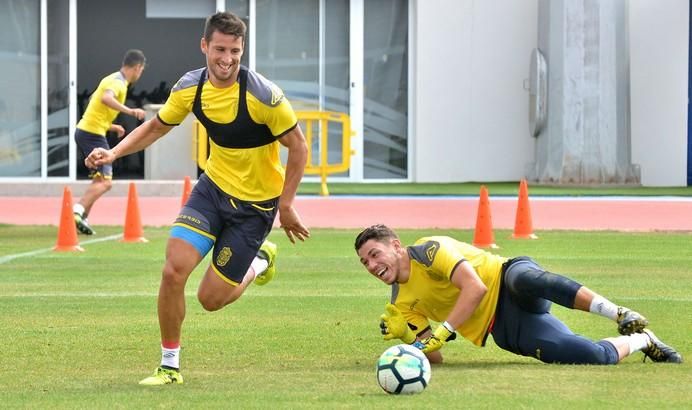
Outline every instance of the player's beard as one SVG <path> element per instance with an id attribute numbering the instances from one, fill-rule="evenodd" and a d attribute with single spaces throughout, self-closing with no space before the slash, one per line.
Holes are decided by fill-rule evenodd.
<path id="1" fill-rule="evenodd" d="M 230 66 L 228 70 L 224 70 L 216 64 L 210 65 L 210 69 L 211 73 L 216 80 L 221 83 L 225 83 L 229 82 L 238 71 L 239 70 L 239 66 L 236 62 Z"/>

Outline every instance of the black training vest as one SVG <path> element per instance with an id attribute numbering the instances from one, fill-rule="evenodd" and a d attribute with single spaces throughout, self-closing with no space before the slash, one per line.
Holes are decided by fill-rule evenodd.
<path id="1" fill-rule="evenodd" d="M 246 95 L 247 89 L 247 85 L 248 69 L 241 65 L 238 76 L 239 88 L 239 94 L 238 111 L 235 119 L 231 123 L 222 124 L 212 121 L 203 113 L 201 103 L 202 92 L 203 86 L 207 78 L 207 67 L 202 71 L 197 88 L 193 104 L 192 111 L 196 117 L 206 129 L 208 135 L 214 143 L 222 147 L 229 148 L 253 148 L 263 146 L 276 141 L 269 128 L 264 124 L 259 124 L 253 121 L 248 112 Z"/>

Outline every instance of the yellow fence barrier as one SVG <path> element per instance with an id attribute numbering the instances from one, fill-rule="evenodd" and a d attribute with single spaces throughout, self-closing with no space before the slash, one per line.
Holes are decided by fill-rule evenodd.
<path id="1" fill-rule="evenodd" d="M 305 169 L 305 175 L 320 175 L 321 181 L 320 195 L 328 196 L 327 175 L 349 171 L 351 157 L 354 153 L 351 149 L 351 138 L 354 134 L 351 129 L 350 117 L 344 113 L 324 111 L 296 111 L 297 119 L 301 121 L 308 148 L 308 157 Z M 197 163 L 201 170 L 205 168 L 208 155 L 208 139 L 206 130 L 202 124 L 195 120 L 193 127 L 193 134 L 196 150 L 194 154 Z M 330 124 L 341 124 L 341 144 L 342 148 L 341 161 L 336 163 L 328 163 L 329 131 Z M 315 163 L 312 153 L 313 140 L 319 137 L 319 157 Z"/>
<path id="2" fill-rule="evenodd" d="M 354 153 L 351 149 L 351 138 L 354 134 L 351 129 L 350 117 L 344 113 L 324 111 L 297 111 L 296 114 L 299 120 L 304 122 L 304 134 L 306 138 L 308 149 L 308 157 L 307 164 L 305 168 L 305 174 L 312 175 L 320 175 L 321 181 L 320 195 L 328 196 L 329 192 L 327 186 L 327 175 L 345 172 L 349 170 L 351 157 Z M 341 161 L 330 164 L 328 160 L 329 146 L 329 128 L 330 124 L 341 124 Z M 316 162 L 312 154 L 312 149 L 314 138 L 319 138 L 319 157 Z M 318 137 L 314 136 L 319 133 Z"/>

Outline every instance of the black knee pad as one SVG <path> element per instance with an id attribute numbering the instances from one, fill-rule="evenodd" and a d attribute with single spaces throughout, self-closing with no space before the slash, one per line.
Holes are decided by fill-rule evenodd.
<path id="1" fill-rule="evenodd" d="M 510 265 L 507 269 L 505 279 L 507 285 L 512 292 L 518 295 L 524 295 L 536 298 L 543 298 L 569 308 L 573 308 L 576 294 L 581 285 L 578 283 L 566 277 L 543 270 L 539 266 L 534 263 L 525 263 L 521 262 L 514 266 Z"/>

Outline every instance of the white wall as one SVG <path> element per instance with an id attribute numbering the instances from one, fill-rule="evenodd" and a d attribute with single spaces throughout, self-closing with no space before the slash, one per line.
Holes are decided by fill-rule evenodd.
<path id="1" fill-rule="evenodd" d="M 641 165 L 641 183 L 645 186 L 686 186 L 687 168 L 687 129 L 689 9 L 689 0 L 630 0 L 630 54 L 632 163 Z"/>
<path id="2" fill-rule="evenodd" d="M 528 133 L 528 94 L 521 85 L 528 74 L 530 52 L 537 44 L 538 0 L 420 0 L 416 4 L 416 32 L 414 38 L 416 61 L 413 67 L 416 100 L 414 104 L 412 167 L 411 177 L 414 182 L 448 182 L 517 180 L 525 176 L 526 165 L 534 161 L 535 142 Z M 641 165 L 641 183 L 645 186 L 685 186 L 687 173 L 687 120 L 689 0 L 629 0 L 632 163 Z"/>
<path id="3" fill-rule="evenodd" d="M 422 0 L 417 3 L 415 46 L 417 59 L 415 66 L 416 107 L 413 133 L 415 141 L 412 179 L 416 182 L 431 182 L 496 181 L 517 180 L 524 176 L 525 165 L 533 161 L 535 141 L 529 136 L 528 113 L 528 93 L 523 87 L 524 79 L 528 77 L 530 53 L 537 43 L 537 0 Z"/>

